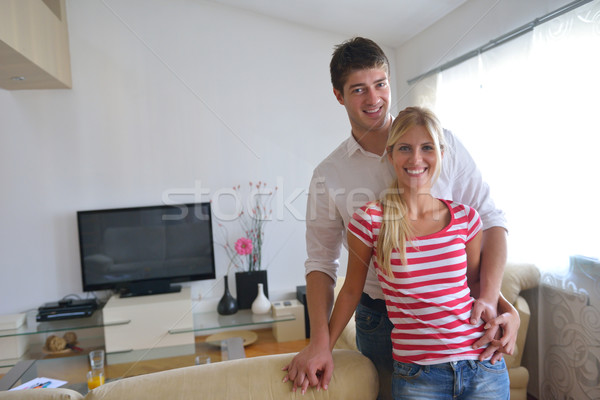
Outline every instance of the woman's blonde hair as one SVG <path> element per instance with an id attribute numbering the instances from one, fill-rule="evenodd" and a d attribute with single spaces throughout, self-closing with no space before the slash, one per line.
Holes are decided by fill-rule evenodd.
<path id="1" fill-rule="evenodd" d="M 406 247 L 406 241 L 415 238 L 409 219 L 404 217 L 407 215 L 407 206 L 400 193 L 400 189 L 398 185 L 398 179 L 394 179 L 393 183 L 381 197 L 380 201 L 383 212 L 381 225 L 377 243 L 377 262 L 387 276 L 392 276 L 391 261 L 392 250 L 397 249 L 403 264 L 407 266 Z M 388 154 L 392 154 L 393 147 L 408 130 L 417 126 L 423 126 L 429 133 L 433 142 L 437 159 L 436 168 L 433 172 L 432 184 L 436 181 L 441 172 L 442 151 L 445 146 L 445 139 L 440 122 L 431 110 L 419 107 L 408 107 L 399 113 L 393 122 L 386 146 Z"/>

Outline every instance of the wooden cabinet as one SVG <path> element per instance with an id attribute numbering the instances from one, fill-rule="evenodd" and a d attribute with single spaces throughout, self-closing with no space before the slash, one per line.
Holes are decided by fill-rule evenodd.
<path id="1" fill-rule="evenodd" d="M 72 88 L 68 33 L 65 0 L 1 0 L 0 5 L 0 88 L 11 90 L 38 89 L 61 89 Z"/>

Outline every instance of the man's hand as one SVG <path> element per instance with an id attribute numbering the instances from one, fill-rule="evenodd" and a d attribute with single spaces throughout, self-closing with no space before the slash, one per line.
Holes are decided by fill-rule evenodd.
<path id="1" fill-rule="evenodd" d="M 474 325 L 481 319 L 486 322 L 493 320 L 497 315 L 497 303 L 491 303 L 479 298 L 474 301 L 471 313 L 470 323 Z"/>
<path id="2" fill-rule="evenodd" d="M 320 271 L 313 271 L 306 276 L 307 304 L 311 328 L 309 345 L 297 354 L 288 365 L 283 368 L 287 373 L 282 382 L 293 381 L 293 392 L 300 388 L 304 394 L 309 386 L 326 389 L 331 379 L 333 372 L 333 360 L 331 350 L 329 346 L 329 318 L 334 300 L 334 280 L 328 275 Z"/>
<path id="3" fill-rule="evenodd" d="M 287 373 L 282 382 L 293 381 L 293 391 L 297 391 L 297 388 L 301 388 L 301 393 L 304 394 L 309 386 L 313 387 L 317 387 L 317 390 L 322 389 L 327 390 L 330 381 L 332 376 L 334 367 L 332 354 L 328 346 L 319 346 L 312 342 L 301 351 L 292 359 L 291 363 L 283 368 Z"/>
<path id="4" fill-rule="evenodd" d="M 479 357 L 480 361 L 492 356 L 491 360 L 492 364 L 498 361 L 502 358 L 502 353 L 513 354 L 515 346 L 518 331 L 520 324 L 520 319 L 515 309 L 513 307 L 514 312 L 510 311 L 501 314 L 497 317 L 487 322 L 485 326 L 486 332 L 473 346 L 474 350 L 483 346 L 489 343 L 489 345 Z"/>

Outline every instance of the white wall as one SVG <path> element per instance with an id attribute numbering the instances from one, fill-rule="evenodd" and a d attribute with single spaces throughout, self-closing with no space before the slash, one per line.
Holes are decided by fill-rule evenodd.
<path id="1" fill-rule="evenodd" d="M 0 313 L 20 312 L 81 291 L 75 211 L 85 209 L 160 204 L 164 194 L 177 189 L 192 192 L 197 182 L 212 192 L 258 179 L 279 186 L 281 200 L 306 189 L 314 166 L 350 133 L 346 115 L 331 93 L 328 68 L 332 48 L 347 37 L 309 29 L 203 1 L 167 0 L 129 0 L 125 1 L 69 0 L 67 6 L 73 79 L 73 90 L 0 92 L 0 183 L 2 187 L 0 245 Z M 476 0 L 467 3 L 396 50 L 385 49 L 396 71 L 391 77 L 396 84 L 394 113 L 409 104 L 406 80 L 458 56 L 506 32 L 569 2 L 564 0 Z M 265 253 L 271 291 L 284 295 L 303 282 L 304 224 L 281 204 L 275 204 L 274 212 L 284 217 L 267 225 Z M 222 288 L 210 289 L 217 281 L 193 283 L 193 295 L 219 296 Z M 305 215 L 305 192 L 290 204 L 296 214 Z M 218 278 L 223 276 L 228 262 L 224 254 L 217 249 Z"/>
<path id="2" fill-rule="evenodd" d="M 442 19 L 411 39 L 396 50 L 395 56 L 397 97 L 396 104 L 398 108 L 402 109 L 412 104 L 411 91 L 407 81 L 479 47 L 500 36 L 526 24 L 539 17 L 544 15 L 572 2 L 571 0 L 470 0 Z"/>
<path id="3" fill-rule="evenodd" d="M 313 30 L 202 1 L 170 0 L 67 0 L 67 7 L 73 80 L 73 90 L 23 91 L 0 91 L 0 182 L 2 189 L 0 216 L 2 225 L 0 241 L 0 314 L 24 311 L 82 290 L 77 237 L 76 210 L 161 204 L 164 195 L 174 191 L 193 192 L 198 183 L 211 191 L 260 180 L 279 186 L 280 201 L 302 192 L 287 208 L 280 202 L 274 203 L 274 213 L 283 217 L 267 224 L 264 252 L 272 297 L 283 296 L 304 283 L 303 265 L 305 258 L 304 230 L 305 196 L 313 168 L 350 133 L 346 113 L 332 95 L 328 67 L 333 46 L 347 38 Z M 205 281 L 192 284 L 193 296 L 219 297 L 222 293 L 221 281 Z M 224 276 L 228 259 L 217 247 L 217 278 Z M 178 196 L 182 200 L 195 200 L 189 196 Z M 386 49 L 392 60 L 393 51 Z"/>

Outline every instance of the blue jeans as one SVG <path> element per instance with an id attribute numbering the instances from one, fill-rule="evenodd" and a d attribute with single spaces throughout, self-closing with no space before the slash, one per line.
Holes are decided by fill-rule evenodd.
<path id="1" fill-rule="evenodd" d="M 394 378 L 392 383 L 394 399 L 422 400 L 508 400 L 510 396 L 508 372 L 504 360 L 498 361 L 493 365 L 488 361 L 464 360 L 455 362 L 421 366 L 416 364 L 394 363 Z"/>
<path id="2" fill-rule="evenodd" d="M 387 313 L 382 313 L 359 304 L 356 309 L 355 317 L 356 325 L 356 336 L 357 346 L 360 352 L 371 360 L 376 367 L 379 377 L 379 387 L 380 387 L 378 400 L 392 400 L 392 376 L 394 364 L 392 353 L 391 333 L 393 326 L 388 318 Z"/>

